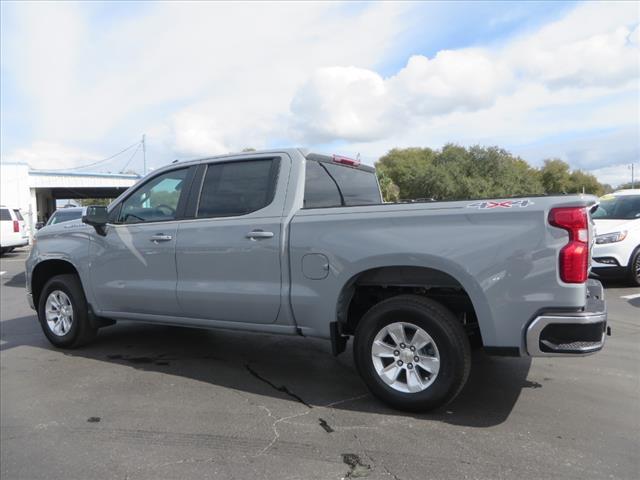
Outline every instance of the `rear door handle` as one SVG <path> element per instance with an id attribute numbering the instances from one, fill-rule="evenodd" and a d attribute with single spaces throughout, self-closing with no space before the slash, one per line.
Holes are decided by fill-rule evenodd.
<path id="1" fill-rule="evenodd" d="M 246 235 L 247 238 L 252 239 L 259 239 L 272 238 L 275 234 L 272 232 L 260 230 L 253 230 Z"/>
<path id="2" fill-rule="evenodd" d="M 150 237 L 150 241 L 154 243 L 164 242 L 173 240 L 171 235 L 159 234 L 157 234 Z"/>

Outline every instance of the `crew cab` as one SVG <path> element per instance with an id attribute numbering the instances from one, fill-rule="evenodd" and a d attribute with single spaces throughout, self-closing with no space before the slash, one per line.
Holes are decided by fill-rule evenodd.
<path id="1" fill-rule="evenodd" d="M 123 319 L 163 325 L 233 329 L 328 339 L 335 355 L 342 352 L 352 336 L 355 365 L 370 390 L 382 400 L 401 410 L 424 411 L 449 403 L 464 386 L 471 368 L 470 341 L 479 342 L 491 354 L 514 356 L 582 356 L 602 349 L 607 331 L 607 316 L 601 283 L 588 278 L 593 231 L 590 215 L 598 200 L 589 195 L 389 204 L 383 203 L 374 169 L 350 158 L 313 154 L 299 148 L 235 154 L 171 164 L 148 175 L 106 207 L 87 207 L 81 219 L 40 229 L 26 265 L 27 296 L 49 341 L 59 348 L 75 347 L 91 340 L 99 328 Z"/>

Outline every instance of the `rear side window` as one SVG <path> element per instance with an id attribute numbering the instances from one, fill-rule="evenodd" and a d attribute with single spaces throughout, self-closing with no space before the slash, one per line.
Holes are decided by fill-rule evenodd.
<path id="1" fill-rule="evenodd" d="M 305 185 L 304 208 L 315 208 L 345 206 L 374 205 L 382 203 L 380 192 L 375 172 L 338 165 L 327 162 L 322 162 L 307 160 L 306 165 L 306 176 Z"/>
<path id="2" fill-rule="evenodd" d="M 0 220 L 3 221 L 11 221 L 12 219 L 10 213 L 8 209 L 0 209 Z"/>
<path id="3" fill-rule="evenodd" d="M 324 165 L 329 173 L 335 180 L 339 187 L 343 197 L 345 206 L 373 205 L 382 203 L 380 192 L 375 173 L 350 167 L 326 163 Z"/>
<path id="4" fill-rule="evenodd" d="M 15 209 L 14 208 L 14 212 L 17 218 L 17 220 L 22 221 L 24 220 L 22 215 L 21 214 L 19 210 Z"/>
<path id="5" fill-rule="evenodd" d="M 279 165 L 279 159 L 261 159 L 224 163 L 213 163 L 208 165 L 203 181 L 196 217 L 224 217 L 245 215 L 264 208 L 273 201 Z"/>
<path id="6" fill-rule="evenodd" d="M 343 205 L 340 193 L 336 183 L 319 162 L 307 160 L 306 163 L 305 188 L 303 208 L 312 208 L 335 207 Z"/>

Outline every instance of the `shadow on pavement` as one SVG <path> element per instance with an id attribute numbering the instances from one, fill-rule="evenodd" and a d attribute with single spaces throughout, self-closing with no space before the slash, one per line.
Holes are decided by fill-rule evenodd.
<path id="1" fill-rule="evenodd" d="M 2 284 L 5 286 L 16 287 L 24 287 L 26 282 L 26 277 L 25 272 L 21 272 L 21 273 L 15 275 L 11 278 Z"/>
<path id="2" fill-rule="evenodd" d="M 337 358 L 331 355 L 328 342 L 316 339 L 225 331 L 149 325 L 125 322 L 101 330 L 98 336 L 90 345 L 74 350 L 57 350 L 49 344 L 41 331 L 35 315 L 3 320 L 0 331 L 3 341 L 0 350 L 5 351 L 24 345 L 60 352 L 72 357 L 80 357 L 127 366 L 146 371 L 162 372 L 232 389 L 299 402 L 311 407 L 324 406 L 358 412 L 402 416 L 472 427 L 491 427 L 502 423 L 508 418 L 523 388 L 540 388 L 540 384 L 526 380 L 531 362 L 530 358 L 507 358 L 486 356 L 481 350 L 474 351 L 471 375 L 466 386 L 456 400 L 446 407 L 428 414 L 415 415 L 397 411 L 385 406 L 370 395 L 354 368 L 350 349 Z"/>

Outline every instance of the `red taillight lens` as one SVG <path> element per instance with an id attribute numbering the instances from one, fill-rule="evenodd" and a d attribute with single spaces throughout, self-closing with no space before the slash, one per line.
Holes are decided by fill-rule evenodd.
<path id="1" fill-rule="evenodd" d="M 13 232 L 16 233 L 20 231 L 19 222 L 16 220 L 14 220 L 13 223 Z"/>
<path id="2" fill-rule="evenodd" d="M 360 161 L 346 157 L 337 155 L 333 155 L 332 159 L 334 163 L 336 163 L 353 167 L 357 167 L 360 165 Z"/>
<path id="3" fill-rule="evenodd" d="M 567 283 L 583 283 L 587 280 L 588 274 L 589 249 L 588 238 L 588 216 L 585 208 L 579 207 L 564 207 L 552 209 L 549 214 L 549 224 L 565 230 L 569 232 L 569 243 L 561 249 L 559 257 L 559 272 L 561 280 Z"/>

